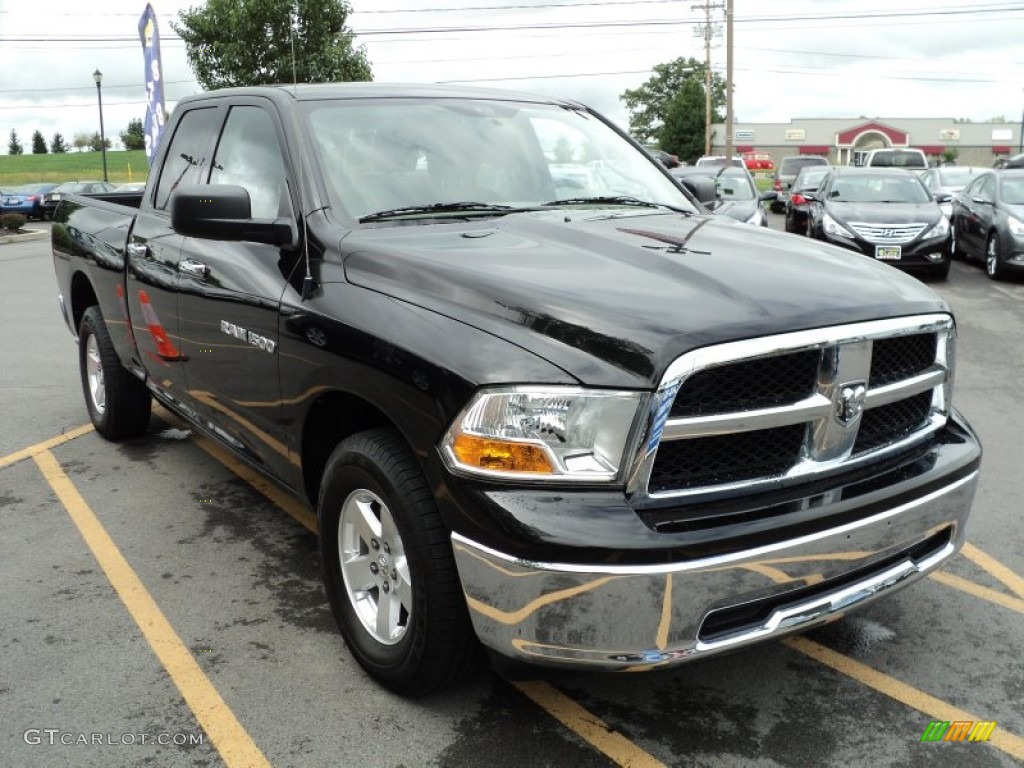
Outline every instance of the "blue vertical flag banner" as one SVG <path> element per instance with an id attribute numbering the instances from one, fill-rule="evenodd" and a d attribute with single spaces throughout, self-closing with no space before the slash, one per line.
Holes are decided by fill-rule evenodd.
<path id="1" fill-rule="evenodd" d="M 165 125 L 165 108 L 160 49 L 156 14 L 151 4 L 147 4 L 138 24 L 138 28 L 144 55 L 147 108 L 144 126 L 145 136 L 145 149 L 148 162 L 151 166 Z"/>

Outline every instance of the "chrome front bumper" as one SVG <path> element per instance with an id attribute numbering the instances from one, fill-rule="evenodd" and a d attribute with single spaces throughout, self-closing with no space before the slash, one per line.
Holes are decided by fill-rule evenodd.
<path id="1" fill-rule="evenodd" d="M 964 542 L 964 525 L 978 483 L 976 471 L 918 499 L 851 523 L 775 544 L 704 559 L 648 566 L 578 565 L 533 562 L 511 557 L 453 533 L 452 542 L 459 573 L 476 632 L 483 643 L 503 656 L 540 665 L 631 670 L 666 666 L 819 625 L 922 577 L 948 560 Z"/>

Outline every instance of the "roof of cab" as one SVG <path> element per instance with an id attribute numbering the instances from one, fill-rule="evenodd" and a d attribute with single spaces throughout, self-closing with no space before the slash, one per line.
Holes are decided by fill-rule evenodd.
<path id="1" fill-rule="evenodd" d="M 182 103 L 213 98 L 261 96 L 274 100 L 289 99 L 300 101 L 357 99 L 419 98 L 482 99 L 551 104 L 575 108 L 584 106 L 578 102 L 541 95 L 497 89 L 437 84 L 397 84 L 370 82 L 303 84 L 294 85 L 286 84 L 222 89 L 200 93 L 184 98 Z"/>

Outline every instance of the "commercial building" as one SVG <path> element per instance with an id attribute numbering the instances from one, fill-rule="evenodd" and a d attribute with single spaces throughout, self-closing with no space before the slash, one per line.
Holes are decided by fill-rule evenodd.
<path id="1" fill-rule="evenodd" d="M 856 164 L 859 154 L 876 148 L 913 147 L 923 150 L 933 164 L 938 164 L 947 153 L 954 154 L 958 165 L 992 166 L 1021 151 L 1021 125 L 1014 123 L 958 123 L 952 118 L 850 118 L 846 119 L 795 119 L 785 123 L 735 123 L 733 143 L 737 154 L 750 151 L 767 152 L 777 159 L 788 155 L 809 154 L 826 156 L 832 164 Z M 712 126 L 713 154 L 725 154 L 725 124 L 719 123 Z"/>

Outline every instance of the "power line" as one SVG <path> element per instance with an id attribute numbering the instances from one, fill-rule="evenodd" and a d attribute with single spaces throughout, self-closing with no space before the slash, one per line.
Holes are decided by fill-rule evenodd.
<path id="1" fill-rule="evenodd" d="M 455 12 L 497 10 L 532 10 L 544 8 L 602 7 L 607 6 L 625 5 L 629 6 L 686 2 L 689 0 L 610 0 L 606 2 L 595 2 L 590 0 L 579 2 L 552 3 L 529 5 L 464 6 L 463 7 L 402 9 L 378 9 L 353 11 L 353 15 L 420 13 Z"/>
<path id="2" fill-rule="evenodd" d="M 561 22 L 497 25 L 472 25 L 353 30 L 352 37 L 372 37 L 380 35 L 412 35 L 442 33 L 456 33 L 503 32 L 526 30 L 542 30 L 655 27 L 693 23 L 694 19 L 665 19 L 592 21 L 594 22 Z M 786 15 L 737 18 L 734 23 L 750 24 L 801 21 L 893 19 L 902 18 L 918 19 L 933 16 L 968 16 L 975 17 L 979 14 L 1007 13 L 1024 12 L 1024 4 L 1015 4 L 996 7 L 947 8 L 939 10 L 917 11 L 890 11 L 836 14 Z M 138 40 L 135 36 L 123 35 L 95 36 L 26 36 L 0 36 L 0 42 L 125 42 Z M 182 40 L 176 35 L 162 35 L 162 40 Z"/>
<path id="3" fill-rule="evenodd" d="M 77 91 L 86 90 L 91 92 L 95 92 L 95 87 L 85 86 L 79 87 L 53 88 L 9 89 L 0 90 L 0 93 L 27 93 L 58 92 Z M 141 82 L 130 84 L 116 84 L 108 85 L 104 83 L 102 88 L 133 88 L 145 90 L 145 84 Z M 165 85 L 192 84 L 196 82 L 195 80 L 179 80 L 175 81 L 163 81 Z"/>

